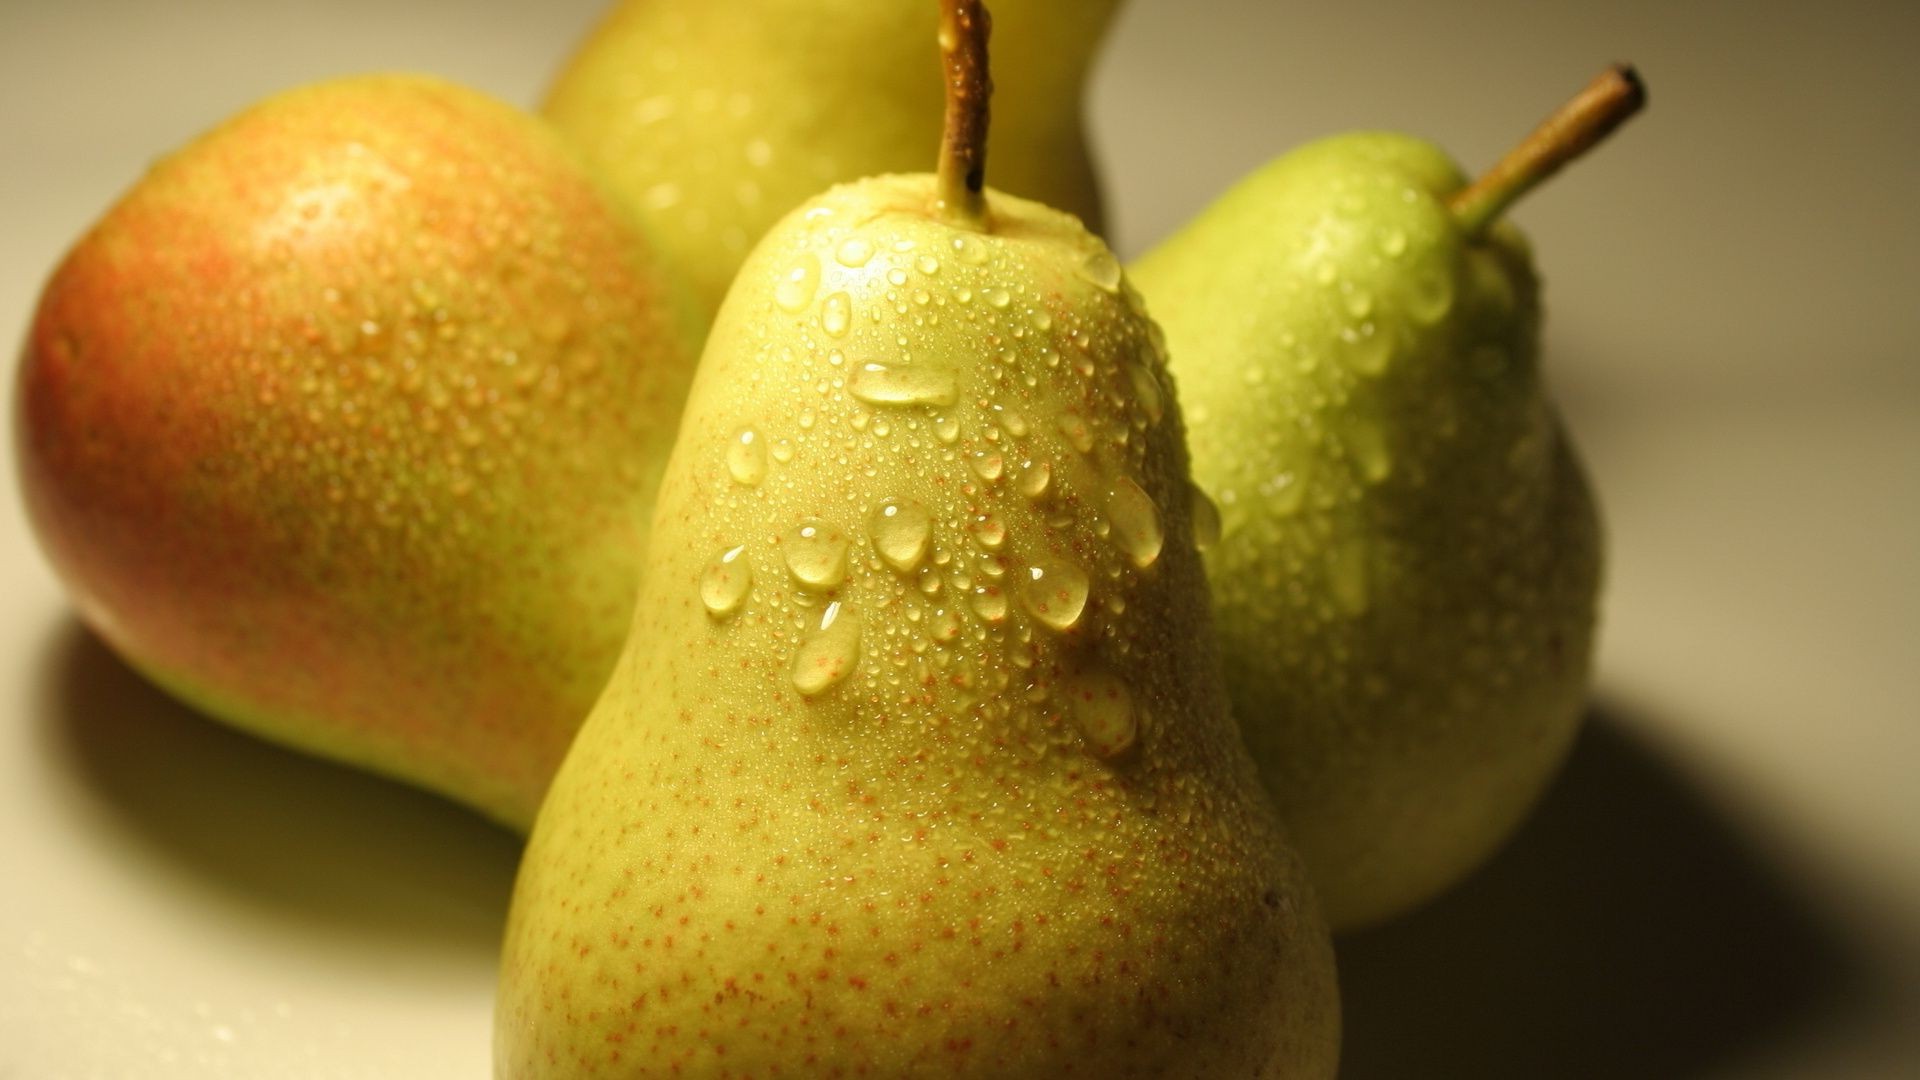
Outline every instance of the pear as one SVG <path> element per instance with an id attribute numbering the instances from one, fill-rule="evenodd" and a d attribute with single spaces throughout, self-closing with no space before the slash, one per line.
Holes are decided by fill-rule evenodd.
<path id="1" fill-rule="evenodd" d="M 1638 107 L 1644 94 L 1627 69 L 1611 71 L 1472 189 L 1441 150 L 1409 136 L 1355 133 L 1308 144 L 1250 176 L 1132 268 L 1163 326 L 1188 409 L 1195 479 L 1218 501 L 1222 535 L 1205 554 L 1236 716 L 1337 932 L 1387 919 L 1438 893 L 1487 857 L 1524 816 L 1565 755 L 1583 710 L 1595 627 L 1601 543 L 1593 498 L 1564 428 L 1544 392 L 1538 365 L 1539 287 L 1527 243 L 1498 210 Z"/>
<path id="2" fill-rule="evenodd" d="M 16 419 L 21 483 L 33 528 L 85 621 L 134 666 L 189 703 L 259 735 L 443 792 L 513 826 L 527 828 L 551 774 L 618 656 L 638 582 L 649 507 L 693 369 L 695 327 L 633 218 L 541 121 L 475 92 L 419 76 L 363 76 L 306 87 L 258 103 L 160 162 L 73 247 L 44 289 L 18 374 Z"/>
<path id="3" fill-rule="evenodd" d="M 553 1080 L 649 1076 L 1122 1077 L 1332 1076 L 1338 1010 L 1329 940 L 1232 723 L 1213 651 L 1204 576 L 1193 543 L 1180 419 L 1148 322 L 1111 252 L 1068 215 L 978 186 L 977 160 L 950 145 L 941 175 L 893 175 L 840 186 L 794 210 L 752 252 L 713 326 L 657 507 L 646 576 L 626 654 L 564 763 L 529 840 L 510 910 L 496 1018 L 496 1077 Z M 982 24 L 966 10 L 953 14 L 956 66 L 977 71 Z"/>
<path id="4" fill-rule="evenodd" d="M 675 267 L 690 279 L 711 318 L 752 243 L 793 207 L 832 184 L 883 173 L 922 169 L 939 140 L 941 105 L 934 5 L 926 0 L 626 0 L 612 7 L 551 85 L 542 110 L 637 207 Z M 1084 84 L 1104 31 L 1121 0 L 1002 0 L 994 9 L 1006 46 L 997 59 L 993 151 L 999 188 L 1078 214 L 1095 232 L 1102 232 L 1101 201 L 1081 113 Z"/>

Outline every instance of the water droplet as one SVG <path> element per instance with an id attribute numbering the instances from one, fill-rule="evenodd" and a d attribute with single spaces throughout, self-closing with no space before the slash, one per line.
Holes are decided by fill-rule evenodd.
<path id="1" fill-rule="evenodd" d="M 1159 384 L 1152 371 L 1146 365 L 1127 360 L 1124 364 L 1136 397 L 1146 414 L 1150 424 L 1157 424 L 1163 419 L 1165 406 L 1164 397 Z"/>
<path id="2" fill-rule="evenodd" d="M 996 515 L 988 513 L 977 517 L 972 526 L 971 531 L 977 543 L 987 551 L 996 551 L 1004 544 L 1006 537 L 1006 528 L 1004 522 Z"/>
<path id="3" fill-rule="evenodd" d="M 957 399 L 957 384 L 951 373 L 940 368 L 870 362 L 861 365 L 852 376 L 848 388 L 854 397 L 870 404 L 881 405 L 950 405 Z"/>
<path id="4" fill-rule="evenodd" d="M 1009 306 L 1011 299 L 1010 293 L 1004 288 L 995 287 L 987 290 L 984 295 L 988 304 L 997 309 L 1004 309 Z"/>
<path id="5" fill-rule="evenodd" d="M 961 425 L 956 417 L 944 416 L 935 420 L 934 427 L 934 432 L 939 441 L 945 444 L 951 444 L 957 441 Z"/>
<path id="6" fill-rule="evenodd" d="M 1371 320 L 1356 326 L 1349 326 L 1342 329 L 1339 336 L 1345 361 L 1350 368 L 1363 375 L 1378 377 L 1386 368 L 1392 356 L 1393 334 L 1383 331 Z"/>
<path id="7" fill-rule="evenodd" d="M 1157 508 L 1148 494 L 1129 477 L 1122 477 L 1109 494 L 1107 509 L 1117 542 L 1136 567 L 1145 568 L 1156 560 L 1164 545 L 1164 531 Z"/>
<path id="8" fill-rule="evenodd" d="M 994 408 L 999 415 L 999 421 L 1002 427 L 1011 435 L 1017 438 L 1025 437 L 1030 430 L 1027 420 L 1021 413 L 997 404 Z"/>
<path id="9" fill-rule="evenodd" d="M 812 302 L 819 281 L 820 269 L 818 260 L 811 252 L 803 252 L 779 282 L 774 291 L 775 302 L 786 311 L 799 312 Z"/>
<path id="10" fill-rule="evenodd" d="M 701 600 L 709 614 L 717 618 L 724 618 L 738 611 L 751 590 L 752 574 L 749 562 L 740 557 L 746 549 L 744 544 L 723 551 L 716 555 L 703 573 L 700 585 Z"/>
<path id="11" fill-rule="evenodd" d="M 916 259 L 915 266 L 920 273 L 927 276 L 937 275 L 940 269 L 939 260 L 930 254 L 923 254 Z"/>
<path id="12" fill-rule="evenodd" d="M 880 557 L 897 570 L 912 571 L 921 563 L 930 545 L 932 522 L 931 514 L 923 504 L 910 499 L 886 499 L 875 509 L 870 522 L 870 531 L 873 544 Z"/>
<path id="13" fill-rule="evenodd" d="M 743 429 L 727 444 L 726 461 L 729 474 L 735 482 L 748 486 L 758 485 L 764 478 L 767 470 L 767 454 L 765 440 L 751 429 Z"/>
<path id="14" fill-rule="evenodd" d="M 980 617 L 990 623 L 998 623 L 1006 617 L 1007 603 L 1005 593 L 998 585 L 982 585 L 972 591 L 971 606 Z"/>
<path id="15" fill-rule="evenodd" d="M 1192 524 L 1196 550 L 1207 550 L 1217 543 L 1221 537 L 1222 523 L 1219 509 L 1212 499 L 1197 485 L 1190 485 Z"/>
<path id="16" fill-rule="evenodd" d="M 801 522 L 785 546 L 785 561 L 794 578 L 806 588 L 823 591 L 836 587 L 844 581 L 847 570 L 848 540 L 835 525 L 816 519 Z"/>
<path id="17" fill-rule="evenodd" d="M 836 261 L 848 268 L 857 269 L 865 266 L 871 259 L 874 254 L 874 247 L 869 241 L 856 237 L 847 240 L 838 247 L 835 254 Z"/>
<path id="18" fill-rule="evenodd" d="M 989 260 L 989 253 L 985 244 L 976 237 L 964 234 L 953 239 L 952 245 L 962 262 L 974 266 L 984 265 Z"/>
<path id="19" fill-rule="evenodd" d="M 1068 631 L 1080 621 L 1089 595 L 1089 578 L 1079 568 L 1068 563 L 1042 560 L 1029 568 L 1029 578 L 1023 590 L 1023 602 L 1028 611 L 1045 626 L 1059 632 Z"/>
<path id="20" fill-rule="evenodd" d="M 962 629 L 962 622 L 958 614 L 952 610 L 943 608 L 936 612 L 930 623 L 929 631 L 934 640 L 941 643 L 950 643 L 958 638 Z"/>
<path id="21" fill-rule="evenodd" d="M 1036 501 L 1046 497 L 1051 487 L 1052 469 L 1049 463 L 1043 461 L 1030 463 L 1023 473 L 1018 485 L 1021 492 L 1029 498 Z"/>
<path id="22" fill-rule="evenodd" d="M 975 473 L 985 480 L 991 481 L 999 479 L 1004 471 L 1004 457 L 998 453 L 982 452 L 975 454 L 970 463 Z"/>
<path id="23" fill-rule="evenodd" d="M 1123 681 L 1106 671 L 1097 669 L 1079 673 L 1069 678 L 1063 687 L 1070 717 L 1081 734 L 1086 750 L 1095 757 L 1105 760 L 1116 758 L 1131 748 L 1138 738 L 1138 724 L 1130 692 Z"/>
<path id="24" fill-rule="evenodd" d="M 1057 420 L 1058 428 L 1076 450 L 1082 453 L 1090 453 L 1094 444 L 1094 434 L 1089 424 L 1076 413 L 1064 413 Z"/>
<path id="25" fill-rule="evenodd" d="M 1404 298 L 1405 309 L 1414 321 L 1423 325 L 1434 325 L 1447 315 L 1454 303 L 1453 285 L 1449 275 L 1438 269 L 1410 275 Z"/>
<path id="26" fill-rule="evenodd" d="M 821 317 L 823 329 L 830 335 L 837 337 L 843 336 L 847 331 L 851 320 L 851 303 L 849 295 L 843 291 L 837 291 L 824 300 Z"/>
<path id="27" fill-rule="evenodd" d="M 1049 312 L 1044 309 L 1034 309 L 1031 315 L 1031 322 L 1035 329 L 1044 332 L 1050 330 L 1053 325 L 1053 318 Z"/>
<path id="28" fill-rule="evenodd" d="M 1078 274 L 1101 290 L 1111 293 L 1117 292 L 1122 280 L 1122 270 L 1119 262 L 1112 252 L 1103 245 L 1088 254 L 1076 267 Z"/>
<path id="29" fill-rule="evenodd" d="M 810 697 L 820 694 L 845 679 L 857 667 L 860 657 L 860 626 L 858 620 L 837 601 L 827 605 L 823 611 L 817 631 L 800 646 L 796 653 L 792 674 L 793 683 L 800 693 Z"/>

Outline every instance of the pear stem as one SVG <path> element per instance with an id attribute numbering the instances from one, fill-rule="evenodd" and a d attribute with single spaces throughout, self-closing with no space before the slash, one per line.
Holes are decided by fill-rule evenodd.
<path id="1" fill-rule="evenodd" d="M 987 209 L 984 193 L 984 174 L 991 89 L 987 52 L 992 20 L 980 0 L 940 0 L 941 20 L 939 35 L 945 78 L 945 117 L 937 180 L 937 212 L 951 225 L 977 231 L 986 229 Z"/>
<path id="2" fill-rule="evenodd" d="M 1448 205 L 1464 233 L 1471 237 L 1479 236 L 1514 202 L 1569 162 L 1586 152 L 1644 106 L 1647 92 L 1636 71 L 1627 64 L 1613 65 L 1555 112 L 1478 179 L 1449 198 Z"/>

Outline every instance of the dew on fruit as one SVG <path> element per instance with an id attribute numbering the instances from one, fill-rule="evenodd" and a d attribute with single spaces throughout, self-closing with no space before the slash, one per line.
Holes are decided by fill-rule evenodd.
<path id="1" fill-rule="evenodd" d="M 1042 461 L 1030 463 L 1023 472 L 1018 483 L 1019 490 L 1030 499 L 1039 500 L 1046 497 L 1051 487 L 1052 479 L 1052 468 L 1049 463 Z"/>
<path id="2" fill-rule="evenodd" d="M 1063 413 L 1057 420 L 1057 426 L 1075 450 L 1081 453 L 1090 453 L 1094 445 L 1094 432 L 1086 420 L 1076 413 Z"/>
<path id="3" fill-rule="evenodd" d="M 1165 406 L 1163 393 L 1155 376 L 1144 364 L 1125 360 L 1124 365 L 1136 398 L 1144 411 L 1150 424 L 1157 424 L 1163 419 Z"/>
<path id="4" fill-rule="evenodd" d="M 728 443 L 726 454 L 726 463 L 729 474 L 736 483 L 747 486 L 757 486 L 765 477 L 767 470 L 767 451 L 765 441 L 760 435 L 751 429 L 741 429 Z"/>
<path id="5" fill-rule="evenodd" d="M 1112 526 L 1115 541 L 1136 567 L 1145 568 L 1156 561 L 1164 545 L 1164 532 L 1158 509 L 1145 491 L 1129 477 L 1121 477 L 1109 494 L 1107 502 L 1107 513 Z"/>
<path id="6" fill-rule="evenodd" d="M 997 453 L 983 452 L 977 454 L 970 460 L 970 464 L 976 474 L 985 480 L 992 481 L 997 480 L 1003 475 L 1005 464 L 1003 456 Z"/>
<path id="7" fill-rule="evenodd" d="M 845 611 L 841 602 L 828 603 L 822 612 L 818 628 L 797 650 L 792 671 L 792 683 L 802 695 L 811 697 L 824 692 L 845 679 L 857 667 L 860 657 L 860 624 L 851 612 Z"/>
<path id="8" fill-rule="evenodd" d="M 932 367 L 869 362 L 859 366 L 849 381 L 848 390 L 855 397 L 870 404 L 888 406 L 935 405 L 950 405 L 957 399 L 958 391 L 954 376 L 949 371 Z"/>
<path id="9" fill-rule="evenodd" d="M 1041 624 L 1057 632 L 1064 632 L 1078 624 L 1084 611 L 1090 590 L 1089 579 L 1083 570 L 1069 563 L 1053 560 L 1041 560 L 1027 569 L 1028 580 L 1023 584 L 1022 597 L 1024 606 Z"/>
<path id="10" fill-rule="evenodd" d="M 971 526 L 970 531 L 977 544 L 984 550 L 990 552 L 999 550 L 1005 543 L 1007 532 L 1004 521 L 997 515 L 990 512 L 976 517 Z"/>
<path id="11" fill-rule="evenodd" d="M 848 540 L 839 528 L 820 519 L 811 519 L 801 523 L 785 546 L 785 561 L 794 579 L 806 588 L 823 591 L 837 587 L 844 581 L 847 571 Z"/>
<path id="12" fill-rule="evenodd" d="M 873 245 L 867 240 L 856 237 L 847 240 L 838 247 L 835 254 L 836 261 L 847 268 L 856 269 L 863 267 L 869 262 L 875 253 Z"/>
<path id="13" fill-rule="evenodd" d="M 1454 305 L 1454 293 L 1450 277 L 1443 272 L 1427 271 L 1410 275 L 1403 296 L 1404 309 L 1412 320 L 1421 325 L 1433 325 L 1445 317 Z"/>
<path id="14" fill-rule="evenodd" d="M 930 545 L 932 522 L 931 514 L 923 504 L 911 499 L 887 499 L 880 503 L 871 516 L 870 533 L 875 550 L 889 565 L 900 571 L 912 571 L 920 565 Z"/>
<path id="15" fill-rule="evenodd" d="M 989 623 L 997 623 L 1005 619 L 1007 611 L 1007 602 L 1004 590 L 996 585 L 982 585 L 972 590 L 970 603 L 976 614 Z"/>
<path id="16" fill-rule="evenodd" d="M 989 289 L 984 293 L 984 297 L 988 304 L 997 309 L 1005 309 L 1011 304 L 1011 294 L 1004 288 L 995 287 Z"/>
<path id="17" fill-rule="evenodd" d="M 1110 250 L 1102 246 L 1087 254 L 1076 266 L 1077 274 L 1103 291 L 1110 293 L 1117 292 L 1122 280 L 1121 264 Z"/>
<path id="18" fill-rule="evenodd" d="M 930 254 L 923 254 L 915 260 L 915 267 L 922 275 L 929 276 L 937 275 L 941 267 L 939 260 Z"/>
<path id="19" fill-rule="evenodd" d="M 738 612 L 751 590 L 752 574 L 749 562 L 741 557 L 746 549 L 744 544 L 721 551 L 715 556 L 702 574 L 700 589 L 701 600 L 709 614 L 716 618 L 724 618 Z"/>
<path id="20" fill-rule="evenodd" d="M 951 244 L 963 263 L 974 266 L 984 265 L 989 259 L 989 253 L 985 244 L 977 238 L 969 235 L 962 235 L 955 238 Z"/>
<path id="21" fill-rule="evenodd" d="M 1096 668 L 1076 673 L 1065 681 L 1063 692 L 1070 718 L 1082 737 L 1083 746 L 1090 755 L 1103 760 L 1110 760 L 1123 754 L 1135 744 L 1138 736 L 1138 723 L 1131 694 L 1123 681 L 1106 670 Z"/>
<path id="22" fill-rule="evenodd" d="M 837 337 L 843 336 L 848 330 L 851 320 L 851 301 L 849 295 L 842 290 L 830 295 L 823 303 L 821 319 L 823 329 L 830 335 Z"/>
<path id="23" fill-rule="evenodd" d="M 1393 343 L 1393 335 L 1383 331 L 1371 320 L 1355 326 L 1347 326 L 1340 331 L 1341 353 L 1346 365 L 1363 376 L 1377 376 L 1384 372 L 1391 358 Z"/>
<path id="24" fill-rule="evenodd" d="M 793 265 L 780 280 L 774 291 L 775 302 L 783 309 L 789 312 L 799 312 L 811 303 L 819 282 L 820 270 L 818 259 L 811 252 L 803 252 L 796 259 Z"/>

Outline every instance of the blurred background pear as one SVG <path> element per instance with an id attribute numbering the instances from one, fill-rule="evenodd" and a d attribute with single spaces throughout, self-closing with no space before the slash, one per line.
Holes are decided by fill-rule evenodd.
<path id="1" fill-rule="evenodd" d="M 935 4 L 927 0 L 623 0 L 611 9 L 550 86 L 542 111 L 637 208 L 674 266 L 688 278 L 710 317 L 752 244 L 790 209 L 834 183 L 872 175 L 925 169 L 940 140 L 941 92 Z M 989 156 L 997 188 L 1077 214 L 1096 234 L 1104 231 L 1101 197 L 1087 143 L 1084 112 L 1085 82 L 1108 25 L 1122 0 L 1001 0 L 992 11 L 996 26 L 994 122 Z"/>

